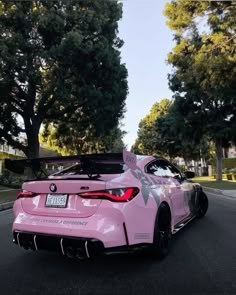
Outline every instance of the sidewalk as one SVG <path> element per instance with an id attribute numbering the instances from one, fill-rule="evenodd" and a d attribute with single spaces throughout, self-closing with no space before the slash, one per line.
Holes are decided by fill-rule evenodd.
<path id="1" fill-rule="evenodd" d="M 16 194 L 18 190 L 17 189 L 7 188 L 9 187 L 0 186 L 0 211 L 6 210 L 12 208 L 13 206 L 13 204 L 16 198 Z"/>
<path id="2" fill-rule="evenodd" d="M 13 202 L 9 202 L 0 204 L 0 211 L 5 211 L 3 210 L 11 209 L 13 206 L 14 202 L 12 201 Z"/>

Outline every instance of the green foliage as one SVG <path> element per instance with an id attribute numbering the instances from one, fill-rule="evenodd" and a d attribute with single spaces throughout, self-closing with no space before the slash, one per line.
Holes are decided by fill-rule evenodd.
<path id="1" fill-rule="evenodd" d="M 97 151 L 109 152 L 118 153 L 122 153 L 123 151 L 126 147 L 123 141 L 123 137 L 126 135 L 126 131 L 124 131 L 120 128 L 123 126 L 119 127 L 114 127 L 108 134 L 103 137 L 100 138 L 101 145 L 101 149 Z"/>
<path id="2" fill-rule="evenodd" d="M 223 168 L 232 169 L 236 169 L 236 158 L 226 158 L 222 160 L 223 162 L 222 164 Z"/>
<path id="3" fill-rule="evenodd" d="M 56 152 L 51 149 L 47 148 L 45 148 L 42 146 L 40 146 L 39 152 L 39 156 L 42 157 L 53 157 L 60 156 L 62 155 Z"/>
<path id="4" fill-rule="evenodd" d="M 149 113 L 142 119 L 141 120 L 139 124 L 138 134 L 138 138 L 136 139 L 135 143 L 132 147 L 131 150 L 136 153 L 147 154 L 160 154 L 161 152 L 156 142 L 158 134 L 156 132 L 155 125 L 155 121 L 160 117 L 164 116 L 170 106 L 171 102 L 167 99 L 163 99 L 159 102 L 156 102 L 152 107 Z"/>
<path id="5" fill-rule="evenodd" d="M 148 115 L 147 115 L 141 120 L 139 124 L 138 137 L 135 143 L 132 147 L 132 151 L 136 153 L 158 155 L 173 158 L 178 156 L 184 158 L 186 162 L 191 159 L 198 159 L 202 157 L 207 161 L 209 157 L 209 145 L 206 138 L 199 137 L 198 133 L 194 131 L 192 124 L 187 119 L 178 109 L 182 107 L 181 104 L 173 103 L 167 99 L 163 99 L 159 103 L 155 103 L 152 107 Z"/>
<path id="6" fill-rule="evenodd" d="M 218 179 L 220 179 L 221 171 L 222 145 L 226 145 L 229 140 L 235 140 L 236 113 L 236 24 L 235 20 L 236 12 L 236 7 L 233 1 L 198 1 L 176 0 L 166 5 L 165 14 L 168 19 L 167 23 L 174 32 L 176 42 L 176 46 L 168 56 L 168 62 L 173 65 L 174 69 L 173 73 L 169 77 L 169 82 L 171 90 L 175 93 L 175 104 L 179 105 L 178 111 L 184 116 L 186 121 L 192 125 L 193 134 L 205 135 L 215 142 L 218 167 Z M 205 31 L 202 30 L 203 22 L 207 24 Z"/>
<path id="7" fill-rule="evenodd" d="M 127 90 L 127 72 L 125 65 L 121 64 L 120 51 L 123 42 L 118 38 L 118 22 L 122 15 L 122 6 L 117 1 L 97 0 L 90 0 L 20 1 L 0 0 L 0 136 L 10 145 L 21 150 L 29 157 L 37 157 L 39 152 L 39 144 L 38 135 L 42 122 L 47 126 L 53 122 L 61 132 L 69 137 L 71 128 L 76 129 L 81 138 L 89 133 L 91 137 L 98 137 L 108 133 L 113 127 L 117 126 L 119 120 L 123 115 Z"/>
<path id="8" fill-rule="evenodd" d="M 170 157 L 173 158 L 178 156 L 184 158 L 186 164 L 190 159 L 198 160 L 203 157 L 207 161 L 209 158 L 209 146 L 207 138 L 202 136 L 195 127 L 194 125 L 199 123 L 197 122 L 193 122 L 188 119 L 188 115 L 181 112 L 183 105 L 179 103 L 179 99 L 176 99 L 169 108 L 167 113 L 165 115 L 158 118 L 155 123 L 156 132 L 158 136 L 156 138 L 156 143 L 161 151 L 166 154 Z"/>
<path id="9" fill-rule="evenodd" d="M 22 159 L 22 157 L 16 155 L 5 153 L 7 152 L 0 152 L 0 160 L 3 160 L 7 158 L 14 159 Z"/>
<path id="10" fill-rule="evenodd" d="M 94 135 L 89 133 L 90 132 L 85 133 L 84 137 L 80 137 L 78 130 L 72 128 L 65 133 L 61 133 L 59 128 L 56 127 L 51 124 L 45 129 L 40 133 L 40 143 L 45 147 L 63 155 L 82 154 L 88 153 L 109 152 L 122 152 L 125 147 L 123 140 L 123 138 L 126 133 L 125 131 L 122 131 L 120 127 L 114 127 L 106 134 L 104 136 L 94 137 Z"/>

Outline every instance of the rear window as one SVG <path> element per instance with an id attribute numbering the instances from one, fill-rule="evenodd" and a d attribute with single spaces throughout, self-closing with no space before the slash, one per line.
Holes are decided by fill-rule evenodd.
<path id="1" fill-rule="evenodd" d="M 88 165 L 86 164 L 79 163 L 54 174 L 55 176 L 72 175 L 81 175 L 96 174 L 94 175 L 101 174 L 120 174 L 126 171 L 127 170 L 127 166 L 123 163 L 108 163 L 94 162 Z"/>

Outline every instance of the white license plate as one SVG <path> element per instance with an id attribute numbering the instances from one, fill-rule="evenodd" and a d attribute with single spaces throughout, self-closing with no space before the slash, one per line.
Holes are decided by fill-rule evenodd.
<path id="1" fill-rule="evenodd" d="M 66 194 L 48 194 L 46 200 L 45 207 L 63 208 L 65 208 L 67 205 L 68 195 Z"/>

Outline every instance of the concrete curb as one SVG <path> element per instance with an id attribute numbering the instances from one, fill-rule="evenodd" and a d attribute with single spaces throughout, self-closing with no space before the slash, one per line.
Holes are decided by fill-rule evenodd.
<path id="1" fill-rule="evenodd" d="M 204 191 L 206 192 L 215 193 L 221 195 L 230 197 L 235 198 L 236 198 L 236 190 L 225 190 L 215 189 L 203 186 L 202 186 Z"/>
<path id="2" fill-rule="evenodd" d="M 206 191 L 214 193 L 220 194 L 224 195 L 223 194 L 222 190 L 210 188 L 205 186 L 202 186 L 203 190 Z"/>
<path id="3" fill-rule="evenodd" d="M 10 202 L 0 204 L 0 211 L 2 211 L 10 209 L 13 207 L 14 201 Z"/>
<path id="4" fill-rule="evenodd" d="M 5 190 L 0 190 L 0 194 L 1 192 L 5 192 L 18 190 L 20 189 L 7 189 Z"/>

